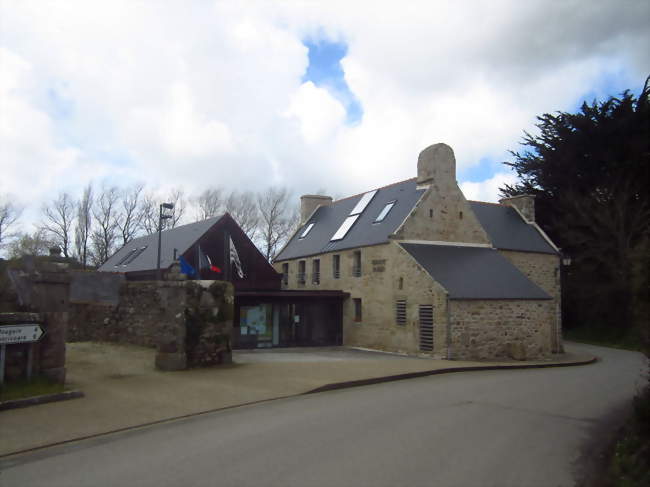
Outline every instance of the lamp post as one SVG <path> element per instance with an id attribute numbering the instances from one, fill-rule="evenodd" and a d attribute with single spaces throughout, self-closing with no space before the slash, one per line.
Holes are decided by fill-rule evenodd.
<path id="1" fill-rule="evenodd" d="M 174 203 L 161 203 L 160 206 L 159 220 L 158 231 L 158 239 L 157 262 L 157 280 L 162 280 L 162 275 L 160 266 L 161 258 L 161 238 L 162 226 L 163 220 L 167 219 L 172 218 L 172 215 L 167 215 L 163 214 L 163 209 L 168 209 L 172 210 L 174 207 Z"/>

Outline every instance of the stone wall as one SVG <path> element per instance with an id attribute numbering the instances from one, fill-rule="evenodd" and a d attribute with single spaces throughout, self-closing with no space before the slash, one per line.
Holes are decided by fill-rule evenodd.
<path id="1" fill-rule="evenodd" d="M 555 310 L 553 318 L 547 325 L 550 329 L 549 334 L 549 339 L 551 342 L 551 348 L 553 353 L 559 353 L 563 351 L 562 342 L 561 299 L 560 266 L 560 255 L 525 252 L 509 251 L 499 251 L 505 257 L 521 271 L 525 275 L 553 298 Z"/>
<path id="2" fill-rule="evenodd" d="M 548 300 L 452 300 L 450 306 L 452 358 L 473 360 L 492 359 L 508 359 L 527 360 L 541 358 L 551 353 L 551 328 L 548 324 L 553 322 L 555 312 L 554 301 Z"/>
<path id="3" fill-rule="evenodd" d="M 220 281 L 138 281 L 121 283 L 118 302 L 114 305 L 103 303 L 71 303 L 67 341 L 103 341 L 132 344 L 157 348 L 156 366 L 165 370 L 173 370 L 231 362 L 231 341 L 234 298 L 232 284 Z"/>
<path id="4" fill-rule="evenodd" d="M 434 348 L 432 356 L 445 359 L 447 346 L 446 307 L 446 292 L 402 249 L 394 241 L 386 244 L 323 254 L 308 258 L 289 261 L 288 285 L 282 285 L 287 289 L 312 290 L 340 290 L 350 293 L 350 298 L 343 302 L 343 345 L 355 346 L 414 354 L 419 354 L 419 305 L 434 305 Z M 397 325 L 396 320 L 396 301 L 404 299 L 407 303 L 407 319 L 405 325 Z M 361 276 L 353 275 L 354 251 L 359 251 L 361 256 Z M 298 263 L 304 259 L 307 273 L 304 285 L 298 282 Z M 320 283 L 314 283 L 312 271 L 314 259 L 320 260 Z M 361 299 L 363 318 L 359 321 L 355 320 L 354 299 Z M 333 271 L 333 259 L 336 254 L 340 259 L 340 277 L 335 279 Z M 281 272 L 283 261 L 275 264 L 276 271 Z"/>

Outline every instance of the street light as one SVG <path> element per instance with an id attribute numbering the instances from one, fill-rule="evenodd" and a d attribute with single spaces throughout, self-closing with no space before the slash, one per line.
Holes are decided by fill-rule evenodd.
<path id="1" fill-rule="evenodd" d="M 162 280 L 162 275 L 160 266 L 161 258 L 161 236 L 162 226 L 163 220 L 167 219 L 172 218 L 172 215 L 167 215 L 163 214 L 163 209 L 167 209 L 171 210 L 175 207 L 173 203 L 161 203 L 160 206 L 159 222 L 158 229 L 158 240 L 157 263 L 157 280 Z"/>

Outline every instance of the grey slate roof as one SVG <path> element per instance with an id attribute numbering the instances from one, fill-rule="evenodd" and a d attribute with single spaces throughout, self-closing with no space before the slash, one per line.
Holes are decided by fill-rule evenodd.
<path id="1" fill-rule="evenodd" d="M 156 269 L 157 265 L 158 232 L 147 236 L 134 239 L 114 254 L 97 270 L 107 272 L 125 272 L 144 271 Z M 173 262 L 175 248 L 179 257 L 183 253 L 223 217 L 215 217 L 206 220 L 176 227 L 162 232 L 161 251 L 161 269 L 167 269 Z M 134 249 L 147 246 L 145 250 L 129 264 L 116 266 L 126 255 Z"/>
<path id="2" fill-rule="evenodd" d="M 447 290 L 451 299 L 551 299 L 551 297 L 525 276 L 512 264 L 495 249 L 483 247 L 470 247 L 399 243 L 431 276 Z"/>
<path id="3" fill-rule="evenodd" d="M 420 198 L 425 190 L 416 188 L 416 180 L 415 178 L 377 189 L 377 193 L 347 234 L 342 240 L 330 242 L 331 238 L 356 204 L 361 198 L 363 194 L 337 201 L 328 206 L 319 207 L 311 218 L 299 230 L 275 259 L 279 261 L 334 251 L 384 243 L 388 242 L 388 236 L 396 231 Z M 379 223 L 373 223 L 385 205 L 393 200 L 397 201 L 384 220 Z M 308 223 L 316 223 L 304 240 L 299 238 Z"/>
<path id="4" fill-rule="evenodd" d="M 490 203 L 470 201 L 470 206 L 496 248 L 504 250 L 513 250 L 556 254 L 555 250 L 533 225 L 527 224 L 512 207 Z"/>

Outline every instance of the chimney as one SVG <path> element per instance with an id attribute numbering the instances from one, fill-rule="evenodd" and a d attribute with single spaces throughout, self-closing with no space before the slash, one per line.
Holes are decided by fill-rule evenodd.
<path id="1" fill-rule="evenodd" d="M 314 211 L 314 210 L 320 206 L 326 206 L 332 204 L 332 197 L 328 196 L 320 195 L 304 195 L 299 199 L 301 200 L 300 209 L 300 225 L 304 224 Z"/>
<path id="2" fill-rule="evenodd" d="M 443 186 L 450 183 L 456 185 L 456 163 L 453 151 L 450 146 L 443 143 L 439 143 L 430 146 L 420 152 L 417 165 L 417 187 L 428 186 L 434 183 L 439 186 Z"/>
<path id="3" fill-rule="evenodd" d="M 528 222 L 535 222 L 535 206 L 534 201 L 535 195 L 523 194 L 505 198 L 499 200 L 500 204 L 510 206 L 517 208 Z"/>

